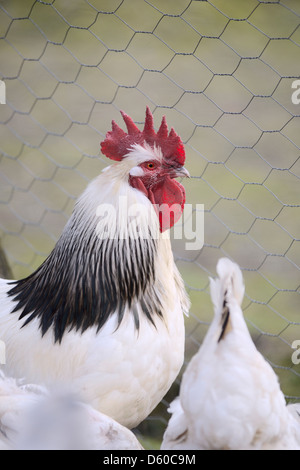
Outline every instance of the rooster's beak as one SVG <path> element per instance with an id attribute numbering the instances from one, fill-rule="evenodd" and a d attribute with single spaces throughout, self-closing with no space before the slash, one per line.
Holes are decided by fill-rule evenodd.
<path id="1" fill-rule="evenodd" d="M 190 174 L 186 168 L 184 167 L 182 167 L 175 170 L 176 176 L 174 177 L 186 177 L 190 178 Z"/>

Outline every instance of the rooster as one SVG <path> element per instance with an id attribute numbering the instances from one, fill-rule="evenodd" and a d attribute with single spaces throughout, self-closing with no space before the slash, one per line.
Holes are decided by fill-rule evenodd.
<path id="1" fill-rule="evenodd" d="M 272 368 L 257 350 L 250 335 L 240 307 L 243 299 L 244 287 L 242 275 L 238 265 L 223 257 L 217 264 L 218 280 L 211 279 L 211 295 L 215 309 L 215 315 L 207 334 L 198 352 L 192 359 L 184 373 L 179 396 L 171 404 L 169 410 L 172 415 L 163 438 L 162 449 L 177 450 L 182 449 L 229 450 L 300 449 L 300 433 L 299 404 L 287 406 L 277 378 Z"/>
<path id="2" fill-rule="evenodd" d="M 185 202 L 185 189 L 175 178 L 190 176 L 184 167 L 185 153 L 183 143 L 173 128 L 169 130 L 164 116 L 157 134 L 154 129 L 153 115 L 147 107 L 144 128 L 142 132 L 127 114 L 121 112 L 127 128 L 127 133 L 113 121 L 112 127 L 101 144 L 101 151 L 114 162 L 91 182 L 77 202 L 72 214 L 51 254 L 35 272 L 25 279 L 17 281 L 0 280 L 0 339 L 6 344 L 6 357 L 5 374 L 48 387 L 70 384 L 74 392 L 97 409 L 129 428 L 135 427 L 150 414 L 166 393 L 178 374 L 184 359 L 184 313 L 188 312 L 189 302 L 182 279 L 175 265 L 168 233 L 171 226 L 180 218 Z"/>

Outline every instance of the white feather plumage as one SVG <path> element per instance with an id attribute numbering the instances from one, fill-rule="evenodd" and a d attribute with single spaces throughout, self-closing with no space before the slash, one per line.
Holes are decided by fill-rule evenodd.
<path id="1" fill-rule="evenodd" d="M 73 396 L 65 392 L 50 394 L 44 387 L 33 385 L 23 385 L 21 381 L 6 377 L 0 371 L 0 449 L 5 450 L 141 450 L 142 447 L 132 432 L 109 417 L 97 411 L 90 406 L 78 400 Z"/>
<path id="2" fill-rule="evenodd" d="M 241 310 L 241 305 L 244 293 L 244 286 L 241 272 L 238 265 L 223 257 L 217 264 L 218 279 L 211 279 L 211 295 L 215 311 L 214 319 L 198 352 L 192 359 L 183 376 L 179 398 L 170 406 L 171 418 L 163 439 L 162 449 L 300 449 L 300 422 L 298 412 L 299 406 L 287 406 L 276 375 L 271 367 L 257 350 L 251 338 Z"/>

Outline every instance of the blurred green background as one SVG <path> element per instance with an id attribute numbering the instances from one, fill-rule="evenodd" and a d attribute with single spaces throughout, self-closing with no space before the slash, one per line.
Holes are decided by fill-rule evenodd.
<path id="1" fill-rule="evenodd" d="M 300 76 L 300 4 L 299 0 L 263 1 L 251 0 L 72 0 L 35 1 L 31 0 L 0 0 L 0 77 L 6 84 L 7 104 L 0 107 L 0 240 L 15 279 L 26 276 L 39 266 L 52 249 L 73 208 L 75 199 L 108 162 L 99 152 L 99 143 L 110 128 L 112 118 L 122 125 L 119 109 L 125 110 L 138 125 L 143 123 L 146 104 L 151 107 L 157 128 L 163 114 L 181 136 L 186 146 L 186 166 L 193 177 L 184 183 L 189 204 L 203 203 L 205 210 L 205 244 L 200 251 L 185 250 L 185 240 L 173 240 L 174 254 L 192 300 L 191 316 L 186 321 L 186 362 L 198 350 L 212 317 L 208 277 L 215 274 L 215 266 L 220 256 L 228 256 L 242 266 L 247 292 L 243 304 L 246 319 L 257 347 L 271 363 L 279 377 L 283 391 L 289 400 L 300 400 L 300 366 L 291 362 L 291 343 L 300 337 L 299 287 L 300 283 L 300 192 L 299 188 L 300 166 L 300 106 L 292 103 L 292 83 Z M 139 427 L 138 434 L 149 447 L 158 447 L 168 418 L 167 405 L 178 392 L 180 378 L 155 412 Z"/>

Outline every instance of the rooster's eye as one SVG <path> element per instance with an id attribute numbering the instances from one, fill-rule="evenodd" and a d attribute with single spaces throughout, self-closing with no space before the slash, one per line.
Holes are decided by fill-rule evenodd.
<path id="1" fill-rule="evenodd" d="M 140 165 L 143 170 L 149 170 L 147 171 L 151 170 L 150 171 L 156 170 L 158 165 L 157 164 L 155 161 L 147 161 L 149 162 L 144 162 Z"/>

